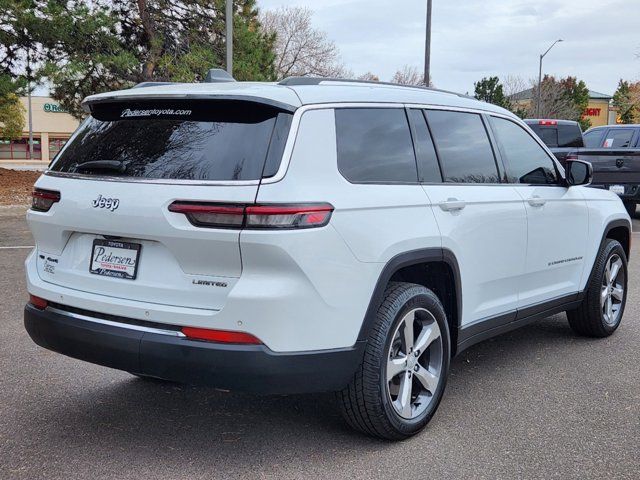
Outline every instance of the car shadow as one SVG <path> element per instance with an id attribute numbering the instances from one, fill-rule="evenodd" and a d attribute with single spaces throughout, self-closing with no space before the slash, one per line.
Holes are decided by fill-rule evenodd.
<path id="1" fill-rule="evenodd" d="M 352 431 L 342 420 L 332 394 L 277 396 L 258 396 L 225 392 L 210 388 L 187 386 L 140 379 L 122 374 L 109 383 L 78 384 L 77 394 L 67 401 L 55 402 L 49 410 L 38 415 L 37 421 L 49 425 L 43 435 L 52 435 L 69 446 L 81 448 L 85 442 L 99 442 L 105 451 L 122 452 L 130 451 L 158 457 L 188 458 L 196 462 L 224 461 L 225 465 L 238 466 L 260 460 L 290 458 L 294 445 L 298 456 L 350 455 L 356 446 L 359 453 L 380 451 L 398 445 L 369 438 Z M 498 381 L 514 360 L 539 355 L 541 350 L 562 362 L 566 342 L 590 342 L 573 336 L 562 314 L 540 322 L 492 339 L 472 347 L 453 360 L 445 400 L 447 412 L 436 414 L 432 423 L 439 423 L 441 428 L 460 428 L 459 421 L 464 418 L 466 401 L 475 394 L 492 395 L 482 386 L 487 380 Z"/>

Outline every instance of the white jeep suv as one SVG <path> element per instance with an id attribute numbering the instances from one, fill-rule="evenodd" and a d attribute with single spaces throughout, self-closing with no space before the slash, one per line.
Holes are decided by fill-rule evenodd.
<path id="1" fill-rule="evenodd" d="M 382 438 L 401 439 L 416 433 L 429 422 L 443 396 L 451 357 L 477 342 L 563 310 L 578 334 L 600 337 L 608 336 L 619 326 L 625 306 L 631 222 L 617 195 L 585 186 L 591 178 L 589 163 L 568 161 L 567 174 L 528 126 L 506 110 L 455 94 L 428 89 L 311 78 L 290 78 L 277 84 L 225 82 L 150 85 L 87 97 L 84 104 L 90 114 L 36 184 L 28 222 L 38 245 L 25 262 L 30 300 L 25 309 L 25 327 L 36 344 L 69 356 L 148 377 L 261 393 L 336 391 L 345 418 L 354 428 Z"/>

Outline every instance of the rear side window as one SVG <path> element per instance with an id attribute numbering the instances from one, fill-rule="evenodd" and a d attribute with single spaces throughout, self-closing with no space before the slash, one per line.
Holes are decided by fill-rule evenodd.
<path id="1" fill-rule="evenodd" d="M 497 140 L 509 166 L 509 181 L 513 183 L 534 184 L 556 184 L 558 178 L 554 163 L 544 150 L 525 129 L 513 122 L 502 118 L 492 117 L 492 121 Z"/>
<path id="2" fill-rule="evenodd" d="M 566 125 L 562 124 L 558 126 L 558 146 L 564 148 L 578 148 L 583 147 L 583 143 L 582 132 L 579 125 L 575 124 Z"/>
<path id="3" fill-rule="evenodd" d="M 583 135 L 585 147 L 588 148 L 597 148 L 601 147 L 601 138 L 603 132 L 601 128 L 597 130 L 593 130 L 588 132 Z"/>
<path id="4" fill-rule="evenodd" d="M 346 179 L 355 183 L 416 183 L 418 178 L 412 140 L 405 110 L 397 108 L 346 108 L 335 110 L 338 163 L 339 170 Z"/>
<path id="5" fill-rule="evenodd" d="M 416 156 L 417 156 L 420 181 L 431 183 L 437 183 L 442 182 L 442 179 L 434 146 L 423 111 L 416 109 L 411 109 L 410 112 L 415 131 Z"/>
<path id="6" fill-rule="evenodd" d="M 91 117 L 82 125 L 73 139 L 52 165 L 51 170 L 62 172 L 154 179 L 226 181 L 259 180 L 262 176 L 266 160 L 270 158 L 269 171 L 273 173 L 279 165 L 284 147 L 284 141 L 290 125 L 291 114 L 258 103 L 237 101 L 203 101 L 146 102 L 99 104 L 93 107 Z"/>
<path id="7" fill-rule="evenodd" d="M 476 114 L 449 111 L 427 110 L 426 115 L 437 149 L 445 182 L 464 183 L 499 183 L 499 176 L 492 148 L 485 128 L 480 115 Z"/>
<path id="8" fill-rule="evenodd" d="M 626 148 L 630 147 L 631 141 L 634 133 L 634 129 L 624 128 L 618 128 L 616 129 L 610 129 L 605 136 L 602 147 L 607 148 Z"/>

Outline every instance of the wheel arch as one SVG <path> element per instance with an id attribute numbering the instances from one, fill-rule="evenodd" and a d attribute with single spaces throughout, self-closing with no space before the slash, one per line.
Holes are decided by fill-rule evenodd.
<path id="1" fill-rule="evenodd" d="M 397 255 L 387 262 L 379 276 L 372 295 L 357 340 L 366 340 L 373 324 L 379 307 L 383 301 L 384 293 L 387 286 L 391 281 L 401 281 L 419 284 L 433 291 L 441 301 L 445 309 L 451 337 L 451 355 L 455 356 L 457 349 L 457 337 L 462 314 L 462 299 L 460 270 L 456 257 L 450 250 L 442 248 L 427 248 L 402 253 Z"/>
<path id="2" fill-rule="evenodd" d="M 619 241 L 624 249 L 628 261 L 631 247 L 631 234 L 632 228 L 630 222 L 624 219 L 617 219 L 609 222 L 604 229 L 595 257 L 589 276 L 585 285 L 590 285 L 593 276 L 595 272 L 595 266 L 599 252 L 601 252 L 607 240 L 612 239 Z"/>

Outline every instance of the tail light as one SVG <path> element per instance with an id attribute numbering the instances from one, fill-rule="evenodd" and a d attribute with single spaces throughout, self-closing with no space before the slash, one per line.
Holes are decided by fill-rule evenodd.
<path id="1" fill-rule="evenodd" d="M 326 203 L 308 204 L 246 205 L 184 202 L 177 201 L 168 206 L 171 212 L 185 214 L 191 223 L 196 226 L 212 228 L 283 229 L 293 229 L 321 227 L 327 225 L 334 209 L 332 205 Z"/>
<path id="2" fill-rule="evenodd" d="M 59 202 L 61 197 L 60 192 L 49 190 L 35 188 L 32 193 L 32 204 L 31 208 L 34 210 L 44 212 L 49 211 L 53 204 Z"/>
<path id="3" fill-rule="evenodd" d="M 48 305 L 48 301 L 40 297 L 35 296 L 30 294 L 29 301 L 30 304 L 34 307 L 40 310 L 42 310 L 46 309 Z"/>
<path id="4" fill-rule="evenodd" d="M 578 160 L 578 154 L 574 153 L 570 153 L 565 157 L 565 161 L 571 161 Z"/>
<path id="5" fill-rule="evenodd" d="M 245 332 L 240 332 L 220 330 L 215 330 L 191 327 L 184 327 L 180 330 L 187 338 L 191 339 L 208 341 L 220 343 L 235 344 L 262 344 L 262 342 L 254 336 Z"/>

